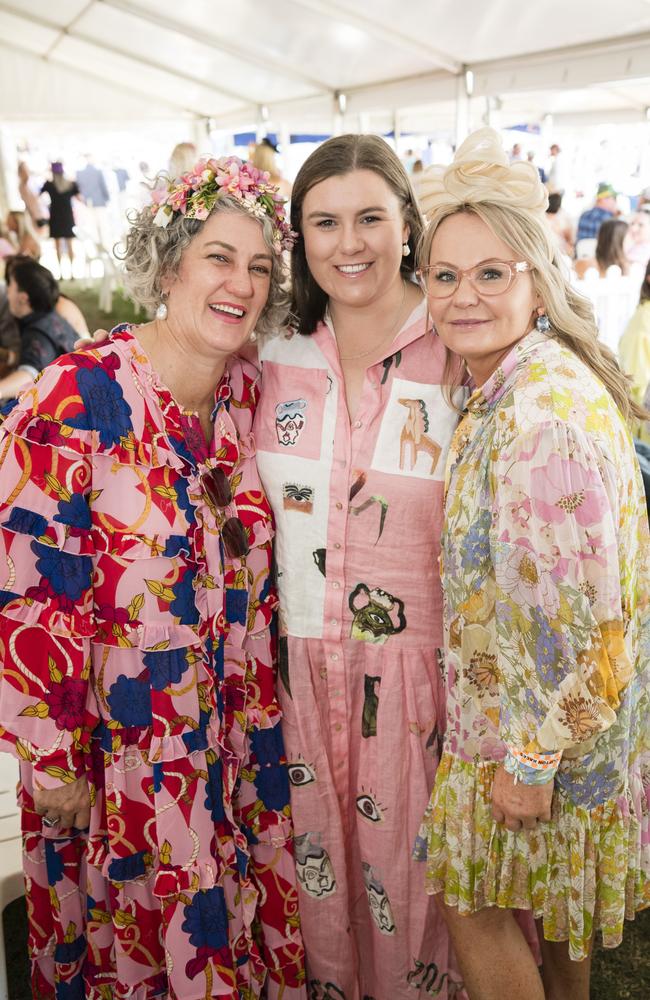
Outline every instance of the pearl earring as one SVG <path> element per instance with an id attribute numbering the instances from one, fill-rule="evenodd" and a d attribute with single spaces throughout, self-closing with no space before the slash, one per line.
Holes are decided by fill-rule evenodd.
<path id="1" fill-rule="evenodd" d="M 155 317 L 157 320 L 164 321 L 167 317 L 168 313 L 168 309 L 165 300 L 167 296 L 164 292 L 161 297 L 161 300 L 157 308 L 155 313 Z"/>
<path id="2" fill-rule="evenodd" d="M 402 253 L 403 257 L 405 257 L 409 256 L 410 252 L 410 248 L 408 242 L 404 242 L 402 245 Z"/>

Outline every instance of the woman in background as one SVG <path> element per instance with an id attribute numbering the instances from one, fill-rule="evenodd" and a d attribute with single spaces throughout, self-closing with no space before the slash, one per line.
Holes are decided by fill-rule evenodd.
<path id="1" fill-rule="evenodd" d="M 73 197 L 80 199 L 80 192 L 77 183 L 65 176 L 62 162 L 56 161 L 51 164 L 52 178 L 43 185 L 41 192 L 48 195 L 50 200 L 50 211 L 49 234 L 55 241 L 56 253 L 60 269 L 64 255 L 68 256 L 70 267 L 70 277 L 73 277 L 73 241 L 75 237 L 74 229 L 75 223 L 72 201 Z"/>

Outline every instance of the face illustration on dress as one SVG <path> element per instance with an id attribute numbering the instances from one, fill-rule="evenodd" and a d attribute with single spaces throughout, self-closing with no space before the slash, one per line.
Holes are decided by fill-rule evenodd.
<path id="1" fill-rule="evenodd" d="M 308 403 L 305 399 L 301 398 L 278 403 L 275 409 L 276 414 L 275 423 L 278 442 L 285 447 L 291 447 L 295 446 L 305 425 L 307 417 L 306 412 Z"/>
<path id="2" fill-rule="evenodd" d="M 364 583 L 359 583 L 349 596 L 349 607 L 354 616 L 351 631 L 351 638 L 382 645 L 391 636 L 403 631 L 406 626 L 406 618 L 404 614 L 404 602 L 379 588 L 369 589 Z"/>
<path id="3" fill-rule="evenodd" d="M 381 933 L 387 935 L 394 935 L 396 930 L 390 902 L 383 885 L 375 869 L 365 861 L 362 865 L 364 882 L 366 889 L 372 918 Z"/>
<path id="4" fill-rule="evenodd" d="M 324 898 L 335 892 L 337 886 L 333 867 L 328 854 L 320 844 L 320 833 L 314 832 L 308 832 L 295 838 L 294 842 L 295 848 L 296 872 L 299 883 L 306 893 L 316 899 Z"/>

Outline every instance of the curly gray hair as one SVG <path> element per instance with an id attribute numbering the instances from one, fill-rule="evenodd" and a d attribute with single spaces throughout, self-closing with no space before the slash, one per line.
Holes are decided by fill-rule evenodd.
<path id="1" fill-rule="evenodd" d="M 150 205 L 130 216 L 131 226 L 125 238 L 124 249 L 115 255 L 124 261 L 126 289 L 134 302 L 150 312 L 155 311 L 162 298 L 162 280 L 178 273 L 184 252 L 206 222 L 187 218 L 179 213 L 165 228 L 155 224 Z M 287 272 L 282 257 L 273 251 L 273 225 L 269 218 L 259 218 L 265 242 L 271 251 L 272 265 L 269 296 L 256 327 L 259 334 L 272 334 L 282 330 L 288 324 L 290 299 L 287 287 Z M 220 197 L 211 214 L 222 212 L 236 212 L 251 218 L 250 212 L 234 197 Z"/>

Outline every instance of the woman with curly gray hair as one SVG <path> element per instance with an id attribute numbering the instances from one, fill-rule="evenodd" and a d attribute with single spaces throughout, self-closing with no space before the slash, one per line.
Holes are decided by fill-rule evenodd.
<path id="1" fill-rule="evenodd" d="M 0 646 L 5 651 L 0 686 L 0 747 L 19 757 L 34 995 L 81 997 L 103 992 L 145 1000 L 155 997 L 304 997 L 304 975 L 291 837 L 289 786 L 274 685 L 273 621 L 277 602 L 270 580 L 272 517 L 257 474 L 251 425 L 258 395 L 256 368 L 235 356 L 256 329 L 280 326 L 286 313 L 281 254 L 293 240 L 278 194 L 265 175 L 234 158 L 206 161 L 153 195 L 153 203 L 138 214 L 126 240 L 125 264 L 132 295 L 142 305 L 156 307 L 155 319 L 138 327 L 118 326 L 106 342 L 55 361 L 11 412 L 3 425 L 0 458 L 0 561 L 6 582 L 0 609 Z"/>

